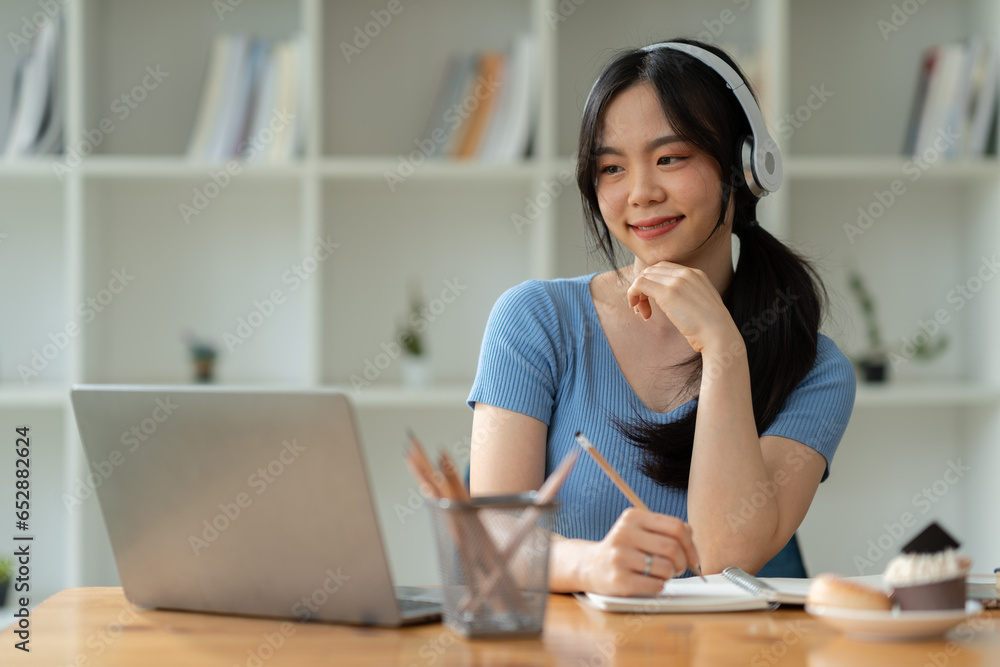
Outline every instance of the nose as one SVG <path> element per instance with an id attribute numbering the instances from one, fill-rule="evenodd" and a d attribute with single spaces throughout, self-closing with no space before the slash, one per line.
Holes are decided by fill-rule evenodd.
<path id="1" fill-rule="evenodd" d="M 632 170 L 628 198 L 628 202 L 630 206 L 640 207 L 661 202 L 666 198 L 666 191 L 659 179 L 655 170 L 639 167 Z"/>

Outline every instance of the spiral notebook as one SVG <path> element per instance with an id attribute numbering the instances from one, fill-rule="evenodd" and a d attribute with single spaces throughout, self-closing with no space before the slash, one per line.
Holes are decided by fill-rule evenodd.
<path id="1" fill-rule="evenodd" d="M 706 576 L 707 583 L 695 577 L 667 581 L 659 595 L 652 597 L 618 597 L 589 593 L 577 594 L 577 598 L 595 607 L 606 611 L 659 613 L 676 612 L 680 613 L 736 611 L 773 609 L 780 604 L 803 605 L 812 580 L 797 578 L 757 578 L 737 568 L 729 568 L 723 573 Z"/>

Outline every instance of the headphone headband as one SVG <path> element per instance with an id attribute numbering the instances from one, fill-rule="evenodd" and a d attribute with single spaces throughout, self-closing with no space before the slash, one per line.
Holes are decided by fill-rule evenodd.
<path id="1" fill-rule="evenodd" d="M 783 172 L 781 155 L 777 145 L 767 130 L 761 111 L 741 76 L 727 63 L 715 54 L 698 46 L 677 42 L 663 42 L 643 47 L 640 51 L 647 52 L 662 49 L 669 49 L 682 52 L 704 63 L 719 74 L 733 92 L 745 113 L 751 127 L 752 137 L 746 137 L 742 149 L 742 156 L 744 177 L 750 191 L 759 198 L 777 190 L 781 186 Z M 587 99 L 587 104 L 598 82 L 596 80 Z"/>

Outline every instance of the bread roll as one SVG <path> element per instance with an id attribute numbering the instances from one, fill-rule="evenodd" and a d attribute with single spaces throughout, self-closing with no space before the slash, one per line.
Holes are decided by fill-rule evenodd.
<path id="1" fill-rule="evenodd" d="M 888 611 L 892 609 L 892 603 L 890 599 L 885 593 L 854 582 L 848 581 L 832 575 L 825 574 L 816 577 L 811 585 L 807 595 L 807 604 L 851 609 Z"/>

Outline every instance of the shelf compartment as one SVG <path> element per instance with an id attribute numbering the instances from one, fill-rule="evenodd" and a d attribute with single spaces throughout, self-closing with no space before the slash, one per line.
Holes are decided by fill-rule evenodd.
<path id="1" fill-rule="evenodd" d="M 352 386 L 352 375 L 373 384 L 398 381 L 397 326 L 408 318 L 410 285 L 418 282 L 429 311 L 417 318 L 424 331 L 436 382 L 446 383 L 474 375 L 482 337 L 491 307 L 503 291 L 529 278 L 531 232 L 518 233 L 510 216 L 523 210 L 532 189 L 516 183 L 470 182 L 459 188 L 448 182 L 430 182 L 389 192 L 384 182 L 325 183 L 322 197 L 325 232 L 340 244 L 336 258 L 323 267 L 321 326 L 324 383 Z M 369 363 L 376 368 L 364 376 Z"/>
<path id="2" fill-rule="evenodd" d="M 425 134 L 448 58 L 452 53 L 506 49 L 514 35 L 531 29 L 532 3 L 528 0 L 501 2 L 447 0 L 433 3 L 401 3 L 402 11 L 392 16 L 384 27 L 370 28 L 373 37 L 364 34 L 365 27 L 374 22 L 372 13 L 385 8 L 384 4 L 377 7 L 363 3 L 325 2 L 323 6 L 325 41 L 322 62 L 324 155 L 387 156 L 407 155 L 418 148 L 414 141 L 426 139 Z M 360 53 L 354 53 L 356 38 Z M 364 91 L 363 96 L 350 91 Z"/>
<path id="3" fill-rule="evenodd" d="M 695 38 L 718 45 L 732 54 L 757 88 L 758 95 L 765 101 L 771 96 L 766 82 L 755 75 L 752 57 L 760 45 L 761 5 L 768 3 L 733 2 L 729 0 L 711 0 L 700 2 L 663 2 L 659 0 L 643 0 L 625 3 L 552 3 L 548 22 L 557 32 L 556 74 L 557 150 L 559 155 L 574 154 L 578 148 L 580 121 L 587 95 L 601 70 L 618 49 L 637 47 L 682 36 Z M 768 106 L 765 102 L 761 107 L 768 113 Z M 565 7 L 573 7 L 571 14 Z"/>
<path id="4" fill-rule="evenodd" d="M 793 188 L 789 196 L 790 244 L 811 259 L 821 274 L 832 301 L 824 331 L 838 342 L 845 353 L 859 354 L 866 346 L 864 316 L 848 285 L 849 271 L 859 269 L 873 298 L 884 343 L 903 357 L 903 340 L 912 341 L 916 332 L 926 331 L 936 337 L 947 335 L 949 345 L 939 357 L 925 362 L 911 358 L 889 370 L 890 377 L 901 382 L 930 380 L 938 378 L 977 377 L 976 362 L 968 343 L 970 308 L 958 303 L 956 286 L 974 276 L 980 262 L 977 255 L 972 262 L 965 251 L 969 236 L 966 184 L 932 180 L 909 183 L 903 194 L 891 194 L 888 179 L 873 188 L 871 182 L 804 182 Z M 974 308 L 986 304 L 989 297 L 981 294 L 971 302 Z M 935 320 L 939 311 L 944 311 L 939 322 Z"/>
<path id="5" fill-rule="evenodd" d="M 60 381 L 68 376 L 69 359 L 79 334 L 76 319 L 68 308 L 66 263 L 67 251 L 64 230 L 64 196 L 62 187 L 55 181 L 29 179 L 25 181 L 0 181 L 0 201 L 4 202 L 3 218 L 0 224 L 0 303 L 4 303 L 4 314 L 0 321 L 0 382 L 25 387 L 37 383 Z"/>
<path id="6" fill-rule="evenodd" d="M 218 382 L 303 382 L 306 377 L 306 301 L 301 283 L 293 285 L 293 270 L 303 262 L 300 215 L 301 187 L 296 183 L 235 180 L 186 224 L 179 206 L 194 206 L 195 191 L 205 192 L 210 181 L 94 181 L 86 180 L 85 235 L 87 244 L 84 293 L 91 296 L 118 289 L 103 310 L 94 315 L 86 331 L 84 356 L 85 382 L 183 382 L 191 379 L 191 365 L 180 334 L 186 329 L 214 341 L 220 350 L 216 365 Z M 132 277 L 126 287 L 111 283 L 123 267 Z"/>
<path id="7" fill-rule="evenodd" d="M 1000 401 L 1000 386 L 950 380 L 935 381 L 891 382 L 881 385 L 859 383 L 855 403 L 855 408 L 907 407 L 918 408 L 943 407 L 975 407 L 995 405 Z"/>
<path id="8" fill-rule="evenodd" d="M 212 41 L 217 34 L 249 34 L 272 40 L 287 40 L 302 29 L 299 2 L 272 3 L 265 0 L 243 0 L 230 12 L 217 15 L 217 5 L 199 0 L 177 0 L 168 4 L 151 0 L 92 0 L 86 6 L 84 36 L 85 66 L 84 70 L 82 131 L 101 136 L 94 149 L 94 154 L 135 155 L 182 155 L 186 153 L 201 99 L 204 74 L 207 67 Z M 156 82 L 150 78 L 141 97 L 130 93 L 148 76 L 147 67 L 167 73 Z M 115 127 L 111 132 L 100 132 L 103 120 Z M 86 137 L 74 137 L 71 146 Z"/>
<path id="9" fill-rule="evenodd" d="M 825 87 L 831 95 L 814 109 L 808 107 L 796 123 L 779 124 L 778 132 L 795 153 L 805 155 L 843 155 L 874 154 L 891 156 L 901 154 L 924 49 L 934 44 L 962 40 L 974 32 L 987 36 L 994 32 L 982 13 L 986 4 L 972 0 L 958 0 L 946 3 L 920 3 L 917 15 L 906 14 L 906 22 L 898 30 L 882 33 L 879 22 L 891 25 L 892 5 L 857 0 L 830 3 L 823 0 L 799 0 L 787 3 L 789 11 L 790 58 L 787 113 L 809 103 L 814 87 Z"/>

